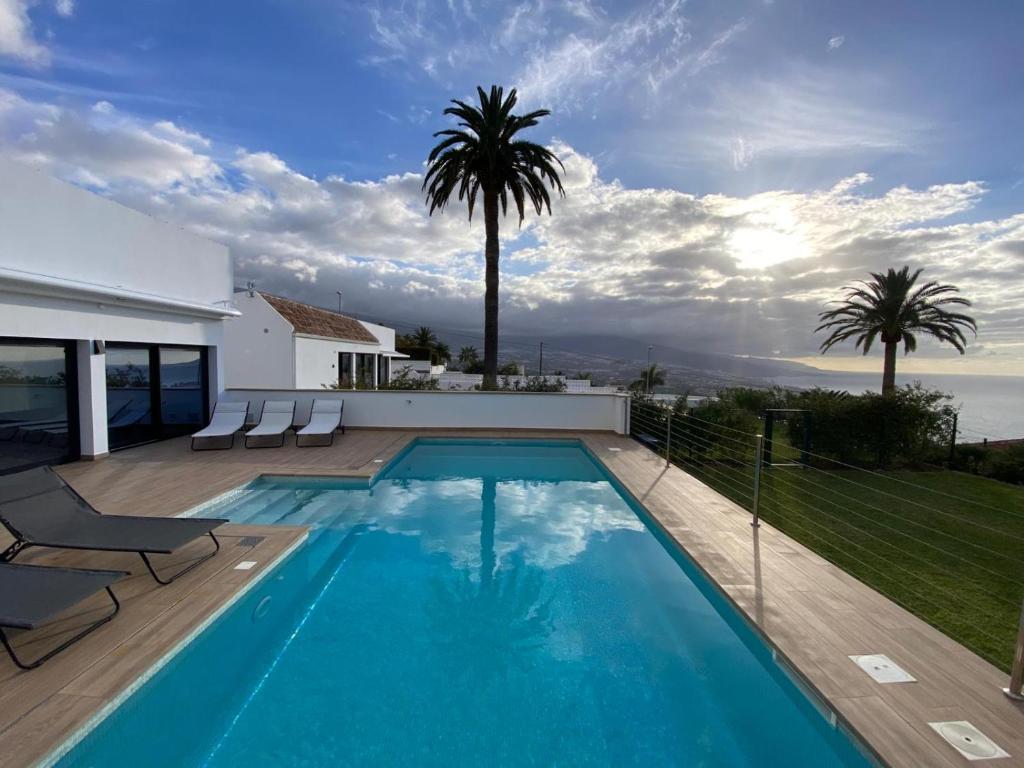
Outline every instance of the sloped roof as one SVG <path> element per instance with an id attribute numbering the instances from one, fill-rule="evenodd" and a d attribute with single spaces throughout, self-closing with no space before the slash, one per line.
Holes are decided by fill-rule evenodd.
<path id="1" fill-rule="evenodd" d="M 293 326 L 295 332 L 334 339 L 379 345 L 379 340 L 356 319 L 329 310 L 261 292 L 261 296 L 283 317 Z"/>

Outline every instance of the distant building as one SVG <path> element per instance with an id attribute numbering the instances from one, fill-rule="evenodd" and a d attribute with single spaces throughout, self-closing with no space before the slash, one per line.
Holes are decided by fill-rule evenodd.
<path id="1" fill-rule="evenodd" d="M 237 388 L 297 389 L 321 389 L 327 386 L 375 389 L 389 382 L 392 375 L 392 359 L 407 357 L 395 351 L 395 330 L 363 321 L 329 310 L 255 290 L 235 292 L 234 302 L 243 315 L 225 328 L 225 374 L 227 386 Z"/>
<path id="2" fill-rule="evenodd" d="M 13 161 L 0 159 L 0 376 L 0 472 L 79 458 L 99 458 L 114 449 L 191 432 L 206 421 L 210 407 L 224 387 L 223 360 L 224 320 L 240 314 L 231 306 L 233 275 L 229 249 Z"/>
<path id="3" fill-rule="evenodd" d="M 395 364 L 395 374 L 402 372 L 423 379 L 430 378 L 437 382 L 438 389 L 449 391 L 468 391 L 481 388 L 484 375 L 447 370 L 444 365 L 433 365 L 428 361 L 404 360 Z M 573 379 L 561 374 L 549 374 L 542 377 L 546 383 L 553 384 L 562 383 L 565 387 L 567 393 L 612 393 L 618 390 L 613 387 L 594 387 L 589 379 Z M 499 374 L 497 378 L 499 386 L 511 389 L 520 389 L 525 387 L 538 377 L 529 376 L 524 373 L 516 374 Z M 522 371 L 523 365 L 517 368 Z"/>

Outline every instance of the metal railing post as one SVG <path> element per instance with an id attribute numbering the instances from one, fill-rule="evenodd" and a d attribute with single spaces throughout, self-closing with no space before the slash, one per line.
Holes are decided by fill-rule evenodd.
<path id="1" fill-rule="evenodd" d="M 1022 600 L 1021 614 L 1009 687 L 1002 690 L 1010 698 L 1016 701 L 1024 701 L 1024 600 Z"/>
<path id="2" fill-rule="evenodd" d="M 757 434 L 755 440 L 755 455 L 752 510 L 753 517 L 751 525 L 755 528 L 759 527 L 759 504 L 760 486 L 763 458 L 764 438 L 762 434 Z"/>
<path id="3" fill-rule="evenodd" d="M 670 466 L 670 453 L 671 447 L 672 425 L 672 410 L 669 409 L 667 423 L 667 433 L 665 457 L 666 464 L 666 468 Z"/>

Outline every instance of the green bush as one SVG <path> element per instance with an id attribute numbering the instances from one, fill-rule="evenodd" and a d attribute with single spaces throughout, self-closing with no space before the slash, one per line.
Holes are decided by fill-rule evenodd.
<path id="1" fill-rule="evenodd" d="M 973 444 L 957 447 L 954 453 L 953 468 L 1013 484 L 1024 484 L 1024 443 L 1007 446 L 993 446 Z"/>
<path id="2" fill-rule="evenodd" d="M 990 456 L 989 461 L 989 471 L 984 474 L 993 478 L 1005 482 L 1011 483 L 1024 484 L 1024 444 L 1018 444 L 1006 448 L 994 449 L 989 449 Z"/>
<path id="3" fill-rule="evenodd" d="M 422 377 L 418 375 L 413 375 L 409 369 L 404 369 L 393 375 L 390 382 L 386 385 L 382 385 L 380 389 L 399 390 L 438 390 L 439 386 L 438 381 L 428 376 Z"/>
<path id="4" fill-rule="evenodd" d="M 893 465 L 908 466 L 944 462 L 947 456 L 955 408 L 949 404 L 949 395 L 914 384 L 902 387 L 889 397 L 873 393 L 858 395 L 822 389 L 795 392 L 780 388 L 758 389 L 737 387 L 720 391 L 717 397 L 690 411 L 698 421 L 694 425 L 694 437 L 703 439 L 705 451 L 712 445 L 724 444 L 725 436 L 753 435 L 764 430 L 764 412 L 769 409 L 810 411 L 810 452 L 860 466 L 888 467 Z M 805 418 L 801 413 L 778 413 L 773 437 L 777 444 L 786 440 L 796 451 L 804 446 Z M 679 398 L 672 410 L 677 414 L 687 412 L 685 398 Z M 1013 475 L 1012 461 L 1006 459 L 1003 474 Z M 700 431 L 702 422 L 710 422 L 713 426 Z"/>
<path id="5" fill-rule="evenodd" d="M 519 380 L 511 381 L 508 376 L 504 376 L 498 380 L 498 390 L 503 391 L 540 392 L 564 392 L 567 386 L 563 380 L 555 380 L 551 381 L 539 376 L 529 377 L 525 381 Z"/>

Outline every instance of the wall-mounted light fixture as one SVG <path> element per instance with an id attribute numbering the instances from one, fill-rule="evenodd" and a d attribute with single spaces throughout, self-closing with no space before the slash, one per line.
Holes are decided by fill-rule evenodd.
<path id="1" fill-rule="evenodd" d="M 105 342 L 102 340 L 93 340 L 93 355 L 105 355 Z"/>

